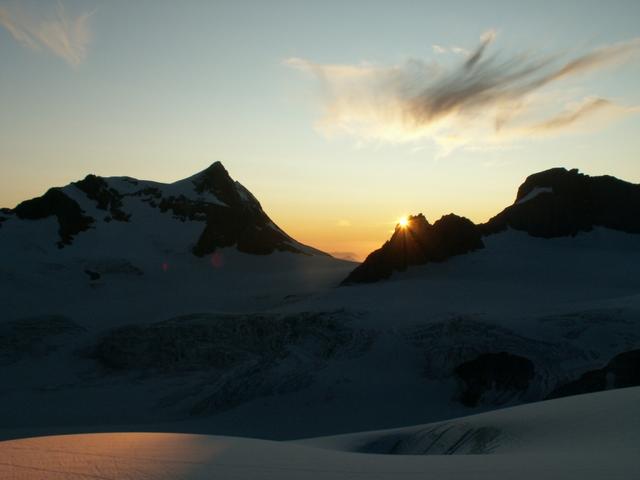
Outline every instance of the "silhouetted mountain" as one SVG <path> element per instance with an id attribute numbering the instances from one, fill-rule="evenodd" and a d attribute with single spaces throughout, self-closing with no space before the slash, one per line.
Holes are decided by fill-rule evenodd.
<path id="1" fill-rule="evenodd" d="M 390 277 L 393 271 L 401 271 L 412 265 L 417 265 L 429 262 L 441 262 L 453 256 L 483 248 L 480 231 L 469 219 L 452 214 L 446 215 L 431 225 L 422 214 L 409 217 L 407 226 L 397 226 L 393 235 L 381 248 L 373 252 L 344 280 L 342 284 L 373 282 Z"/>
<path id="2" fill-rule="evenodd" d="M 595 225 L 631 233 L 640 233 L 640 185 L 632 184 L 610 176 L 599 176 L 593 177 L 579 173 L 577 169 L 554 168 L 529 176 L 520 187 L 515 202 L 485 224 L 480 226 L 484 234 L 495 233 L 509 228 L 525 231 L 534 236 L 549 238 L 576 234 L 581 231 L 590 231 Z"/>
<path id="3" fill-rule="evenodd" d="M 476 225 L 466 219 L 452 214 L 444 217 L 431 227 L 422 214 L 411 218 L 409 227 L 405 229 L 397 227 L 391 239 L 373 253 L 344 280 L 343 284 L 373 282 L 390 277 L 393 271 L 401 271 L 412 265 L 443 261 L 452 256 L 470 252 L 483 246 L 481 236 L 491 235 L 509 229 L 524 231 L 533 236 L 547 238 L 575 235 L 582 231 L 589 231 L 596 227 L 604 227 L 629 233 L 640 233 L 640 186 L 609 176 L 592 177 L 579 173 L 577 169 L 554 168 L 528 176 L 519 188 L 515 202 L 484 224 Z"/>
<path id="4" fill-rule="evenodd" d="M 56 217 L 59 227 L 57 240 L 51 239 L 61 248 L 73 244 L 74 237 L 90 229 L 100 230 L 111 221 L 136 223 L 142 221 L 148 229 L 144 235 L 151 235 L 155 224 L 148 219 L 153 209 L 184 222 L 188 221 L 203 224 L 200 235 L 192 240 L 192 252 L 199 256 L 214 252 L 217 248 L 235 246 L 242 252 L 254 254 L 268 254 L 276 250 L 312 254 L 323 253 L 298 243 L 276 226 L 262 209 L 257 199 L 238 182 L 234 181 L 220 162 L 216 162 L 203 171 L 189 178 L 170 184 L 138 180 L 127 177 L 115 177 L 105 178 L 89 174 L 82 180 L 60 188 L 51 188 L 43 196 L 22 202 L 14 210 L 4 209 L 3 213 L 9 218 L 13 215 L 20 219 L 33 220 Z"/>

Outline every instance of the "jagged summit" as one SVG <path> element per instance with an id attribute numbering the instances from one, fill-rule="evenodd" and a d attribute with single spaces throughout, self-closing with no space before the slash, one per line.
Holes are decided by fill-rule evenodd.
<path id="1" fill-rule="evenodd" d="M 228 205 L 237 204 L 242 201 L 238 188 L 239 183 L 233 180 L 226 169 L 220 161 L 216 161 L 205 169 L 185 179 L 174 182 L 174 185 L 183 185 L 191 186 L 197 194 L 204 194 L 208 193 L 213 195 L 222 202 Z"/>
<path id="2" fill-rule="evenodd" d="M 379 249 L 371 253 L 362 264 L 355 269 L 343 282 L 343 284 L 373 282 L 390 277 L 393 271 L 401 271 L 412 265 L 416 265 L 432 262 L 441 262 L 453 256 L 484 248 L 480 232 L 474 224 L 466 218 L 453 214 L 445 215 L 432 225 L 427 220 L 422 213 L 408 218 L 407 226 L 397 226 L 391 238 Z"/>

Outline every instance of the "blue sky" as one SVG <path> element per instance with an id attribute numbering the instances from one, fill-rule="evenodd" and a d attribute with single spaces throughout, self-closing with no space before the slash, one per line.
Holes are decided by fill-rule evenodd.
<path id="1" fill-rule="evenodd" d="M 452 211 L 481 222 L 512 201 L 517 187 L 529 173 L 554 166 L 576 167 L 589 174 L 611 174 L 640 183 L 640 64 L 638 50 L 640 2 L 429 2 L 217 2 L 107 1 L 0 1 L 0 167 L 0 204 L 9 207 L 54 185 L 63 185 L 90 172 L 102 175 L 126 175 L 168 182 L 186 177 L 218 160 L 259 198 L 273 219 L 296 238 L 328 251 L 353 252 L 360 257 L 384 240 L 400 215 L 422 212 L 432 221 Z M 499 61 L 550 62 L 550 73 L 595 52 L 605 52 L 587 67 L 520 96 L 502 82 L 506 71 L 490 70 L 492 55 Z M 482 58 L 494 82 L 490 98 L 472 92 L 450 108 L 415 116 L 416 99 L 451 98 L 446 88 L 459 80 L 465 64 L 483 41 L 489 39 Z M 496 117 L 509 116 L 508 130 L 495 132 Z"/>

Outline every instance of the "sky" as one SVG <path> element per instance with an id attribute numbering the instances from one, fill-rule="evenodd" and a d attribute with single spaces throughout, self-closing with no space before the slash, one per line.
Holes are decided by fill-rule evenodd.
<path id="1" fill-rule="evenodd" d="M 167 182 L 185 178 L 220 160 L 232 176 L 254 193 L 273 220 L 297 240 L 338 255 L 360 259 L 383 243 L 401 215 L 423 213 L 432 222 L 451 211 L 482 223 L 513 202 L 518 185 L 531 173 L 560 165 L 593 175 L 608 174 L 640 184 L 640 3 L 636 1 L 397 1 L 182 1 L 0 0 L 0 206 L 8 207 L 93 173 L 104 176 L 122 175 Z"/>

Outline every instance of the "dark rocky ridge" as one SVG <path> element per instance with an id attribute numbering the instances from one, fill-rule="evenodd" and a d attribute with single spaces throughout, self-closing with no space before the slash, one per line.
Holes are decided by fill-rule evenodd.
<path id="1" fill-rule="evenodd" d="M 88 198 L 97 202 L 97 208 L 103 210 L 108 210 L 114 220 L 121 221 L 128 221 L 130 218 L 130 214 L 126 214 L 122 209 L 122 200 L 123 196 L 116 190 L 109 187 L 107 183 L 103 178 L 91 174 L 86 176 L 83 180 L 74 183 L 75 186 L 86 194 Z"/>
<path id="2" fill-rule="evenodd" d="M 265 213 L 257 199 L 239 184 L 233 180 L 220 162 L 216 162 L 197 176 L 193 181 L 196 191 L 201 194 L 207 192 L 212 193 L 226 205 L 191 200 L 184 197 L 170 197 L 161 201 L 159 206 L 162 211 L 170 210 L 176 216 L 182 219 L 203 220 L 207 223 L 193 249 L 195 255 L 202 256 L 213 252 L 218 248 L 236 245 L 239 251 L 254 254 L 269 254 L 276 250 L 302 253 L 293 240 L 276 226 Z"/>
<path id="3" fill-rule="evenodd" d="M 607 390 L 614 388 L 622 388 L 640 385 L 640 350 L 631 350 L 614 356 L 604 368 L 587 371 L 577 379 L 557 388 L 546 397 L 549 399 Z"/>
<path id="4" fill-rule="evenodd" d="M 404 271 L 408 266 L 424 264 L 430 262 L 442 262 L 453 256 L 484 248 L 480 231 L 469 219 L 452 214 L 446 215 L 431 225 L 422 214 L 409 217 L 407 227 L 397 226 L 393 235 L 381 248 L 373 252 L 343 281 L 343 285 L 355 283 L 368 283 L 389 278 L 394 271 Z"/>
<path id="5" fill-rule="evenodd" d="M 220 200 L 229 206 L 242 204 L 242 197 L 239 192 L 239 184 L 232 179 L 224 167 L 221 162 L 216 162 L 199 174 L 197 178 L 193 180 L 195 190 L 199 193 L 209 192 L 213 194 Z M 258 203 L 256 199 L 251 196 L 254 203 Z M 244 188 L 242 193 L 248 192 Z"/>
<path id="6" fill-rule="evenodd" d="M 572 235 L 600 226 L 630 233 L 640 233 L 640 185 L 629 183 L 610 176 L 597 176 L 593 177 L 579 173 L 577 169 L 554 168 L 528 176 L 518 190 L 516 201 L 486 223 L 479 226 L 485 235 L 499 232 L 509 228 L 524 231 L 533 236 L 548 238 Z M 546 189 L 532 198 L 522 202 L 522 200 L 536 189 Z"/>
<path id="7" fill-rule="evenodd" d="M 74 235 L 86 230 L 95 222 L 92 217 L 84 215 L 84 211 L 80 208 L 79 204 L 68 196 L 58 188 L 50 188 L 43 196 L 22 202 L 14 210 L 15 214 L 21 219 L 36 220 L 46 218 L 50 216 L 56 216 L 59 224 L 59 238 L 58 247 L 71 244 Z"/>

